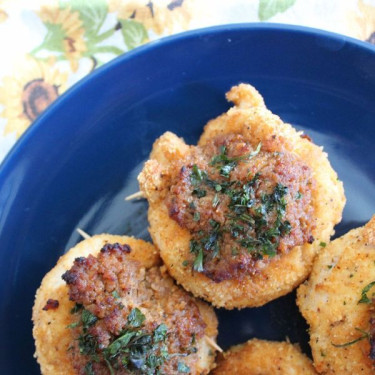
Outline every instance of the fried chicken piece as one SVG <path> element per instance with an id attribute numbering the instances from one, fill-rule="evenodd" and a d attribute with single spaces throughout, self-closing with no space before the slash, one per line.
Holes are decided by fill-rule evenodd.
<path id="1" fill-rule="evenodd" d="M 319 373 L 327 375 L 332 374 L 348 375 L 357 374 L 374 374 L 375 370 L 374 310 L 375 280 L 375 215 L 365 226 L 353 230 L 328 244 L 324 251 L 318 256 L 309 279 L 297 289 L 297 303 L 301 312 L 310 326 L 310 342 L 315 366 Z"/>

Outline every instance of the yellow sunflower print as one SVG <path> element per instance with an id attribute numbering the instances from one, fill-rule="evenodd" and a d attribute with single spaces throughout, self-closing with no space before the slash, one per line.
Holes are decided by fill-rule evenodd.
<path id="1" fill-rule="evenodd" d="M 7 119 L 4 132 L 5 134 L 16 133 L 17 139 L 27 128 L 60 94 L 66 90 L 67 75 L 58 71 L 53 65 L 53 61 L 45 62 L 38 61 L 28 56 L 20 67 L 17 68 L 12 76 L 8 76 L 3 79 L 0 85 L 0 105 L 4 106 L 0 116 Z"/>
<path id="2" fill-rule="evenodd" d="M 372 2 L 372 4 L 366 1 L 358 0 L 358 12 L 348 12 L 348 21 L 347 28 L 350 32 L 350 35 L 363 40 L 366 40 L 374 44 L 375 44 L 375 3 Z"/>
<path id="3" fill-rule="evenodd" d="M 126 1 L 120 0 L 109 0 L 109 12 L 118 12 L 118 17 L 122 19 L 132 19 L 143 24 L 147 30 L 151 29 L 157 34 L 161 34 L 166 31 L 170 34 L 177 30 L 178 31 L 188 29 L 192 16 L 192 11 L 191 7 L 194 0 L 159 0 L 155 1 L 135 0 Z"/>
<path id="4" fill-rule="evenodd" d="M 61 9 L 52 5 L 50 6 L 43 6 L 39 13 L 40 18 L 48 27 L 52 27 L 56 26 L 60 28 L 60 38 L 56 38 L 56 43 L 62 42 L 62 51 L 66 58 L 70 63 L 72 71 L 76 71 L 78 68 L 78 64 L 79 60 L 87 50 L 84 38 L 84 32 L 83 25 L 78 12 L 73 11 L 69 8 Z M 53 44 L 53 41 L 49 42 Z"/>
<path id="5" fill-rule="evenodd" d="M 8 15 L 5 9 L 5 5 L 6 1 L 4 0 L 0 0 L 0 23 L 4 22 L 8 17 Z"/>

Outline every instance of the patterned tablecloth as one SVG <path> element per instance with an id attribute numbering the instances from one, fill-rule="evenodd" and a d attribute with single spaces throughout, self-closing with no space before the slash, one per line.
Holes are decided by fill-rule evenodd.
<path id="1" fill-rule="evenodd" d="M 222 24 L 242 22 L 275 22 L 304 25 L 337 32 L 375 44 L 375 0 L 0 0 L 0 162 L 23 133 L 45 108 L 73 84 L 102 64 L 144 43 L 172 34 L 191 29 Z"/>

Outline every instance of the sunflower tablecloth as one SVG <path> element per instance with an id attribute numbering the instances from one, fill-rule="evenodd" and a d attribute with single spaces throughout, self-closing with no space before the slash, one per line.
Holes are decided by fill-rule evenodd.
<path id="1" fill-rule="evenodd" d="M 22 134 L 46 107 L 73 84 L 99 66 L 120 55 L 149 41 L 190 29 L 237 22 L 274 22 L 304 25 L 332 31 L 375 43 L 375 0 L 0 0 L 0 162 Z"/>

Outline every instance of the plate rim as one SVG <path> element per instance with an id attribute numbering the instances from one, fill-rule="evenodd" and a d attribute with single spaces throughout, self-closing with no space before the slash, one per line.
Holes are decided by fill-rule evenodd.
<path id="1" fill-rule="evenodd" d="M 44 126 L 48 121 L 48 117 L 55 111 L 64 104 L 67 99 L 78 94 L 80 90 L 89 85 L 99 77 L 105 75 L 107 71 L 113 69 L 113 67 L 123 64 L 141 55 L 146 54 L 151 50 L 157 49 L 184 40 L 192 38 L 216 35 L 222 33 L 234 31 L 257 32 L 261 31 L 266 32 L 279 32 L 295 34 L 303 34 L 341 43 L 348 43 L 366 52 L 375 57 L 375 47 L 371 43 L 348 36 L 334 32 L 306 26 L 290 24 L 256 22 L 250 23 L 233 23 L 199 28 L 182 32 L 151 41 L 117 57 L 104 64 L 82 78 L 70 87 L 49 106 L 28 128 L 14 144 L 0 164 L 0 186 L 6 179 L 7 175 L 11 172 L 13 165 L 17 163 L 18 155 L 24 151 L 30 138 Z"/>

